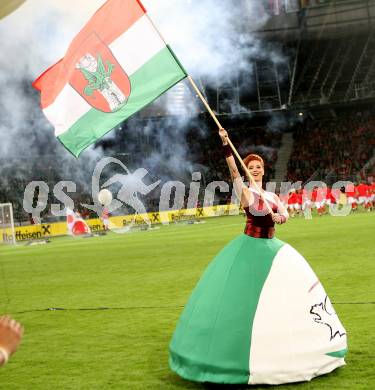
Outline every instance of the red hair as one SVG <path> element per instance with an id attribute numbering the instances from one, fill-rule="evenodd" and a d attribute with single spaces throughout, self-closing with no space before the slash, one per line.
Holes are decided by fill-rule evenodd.
<path id="1" fill-rule="evenodd" d="M 262 158 L 259 155 L 255 154 L 248 154 L 244 160 L 243 160 L 247 168 L 250 162 L 255 160 L 261 163 L 261 164 L 264 169 L 264 162 Z"/>

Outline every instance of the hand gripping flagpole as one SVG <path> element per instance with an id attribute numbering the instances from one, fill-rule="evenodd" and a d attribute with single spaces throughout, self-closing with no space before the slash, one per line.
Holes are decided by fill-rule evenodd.
<path id="1" fill-rule="evenodd" d="M 268 202 L 265 198 L 262 190 L 255 181 L 249 170 L 234 146 L 228 136 L 227 138 L 228 144 L 229 144 L 233 152 L 241 164 L 241 165 L 249 179 L 252 184 L 259 194 L 270 214 L 275 215 L 271 207 Z M 208 111 L 215 122 L 219 129 L 223 128 L 215 114 L 210 107 L 208 103 L 193 80 L 190 75 L 186 74 L 189 81 L 197 94 Z M 176 60 L 179 64 L 179 62 L 175 55 L 169 46 L 157 27 L 149 16 L 147 12 L 145 14 L 149 21 L 157 32 Z"/>

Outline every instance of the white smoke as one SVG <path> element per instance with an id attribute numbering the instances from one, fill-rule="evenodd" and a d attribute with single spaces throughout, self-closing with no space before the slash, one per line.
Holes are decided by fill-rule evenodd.
<path id="1" fill-rule="evenodd" d="M 93 164 L 100 154 L 92 149 L 78 162 L 56 139 L 52 127 L 42 113 L 39 104 L 39 95 L 31 86 L 32 81 L 42 72 L 63 56 L 71 40 L 85 21 L 94 12 L 98 5 L 93 1 L 81 1 L 82 7 L 75 7 L 68 12 L 67 2 L 57 0 L 53 2 L 40 0 L 29 0 L 13 13 L 0 21 L 0 38 L 3 54 L 0 59 L 0 157 L 2 166 L 6 163 L 13 166 L 11 178 L 2 175 L 1 184 L 5 189 L 10 186 L 9 180 L 22 176 L 26 182 L 37 179 L 53 180 L 50 168 L 52 164 L 61 178 L 85 183 L 90 178 Z M 29 168 L 21 173 L 21 168 Z"/>
<path id="2" fill-rule="evenodd" d="M 227 0 L 223 1 L 211 0 L 190 1 L 186 0 L 144 0 L 143 2 L 165 39 L 171 46 L 187 71 L 194 77 L 203 77 L 207 82 L 216 83 L 230 82 L 241 70 L 248 69 L 251 56 L 261 50 L 260 41 L 251 33 L 265 24 L 268 18 L 261 1 L 257 0 Z"/>
<path id="3" fill-rule="evenodd" d="M 165 39 L 172 47 L 188 72 L 197 77 L 206 77 L 212 82 L 230 81 L 239 70 L 246 69 L 249 64 L 249 57 L 260 54 L 261 48 L 260 41 L 255 38 L 254 32 L 265 24 L 268 17 L 260 0 L 228 0 L 224 1 L 210 0 L 143 0 L 146 9 Z M 105 0 L 80 0 L 76 2 L 61 0 L 29 0 L 15 12 L 0 22 L 1 35 L 7 30 L 12 38 L 13 53 L 17 52 L 16 46 L 24 45 L 28 50 L 29 59 L 27 63 L 34 78 L 47 66 L 51 65 L 62 57 L 72 39 Z"/>
<path id="4" fill-rule="evenodd" d="M 45 0 L 28 0 L 19 9 L 0 21 L 0 32 L 2 49 L 6 49 L 7 56 L 13 60 L 11 64 L 22 71 L 22 76 L 27 76 L 34 79 L 49 66 L 56 62 L 65 54 L 70 42 L 87 20 L 104 1 L 84 0 L 77 2 L 58 0 L 51 1 Z M 7 66 L 1 58 L 1 73 L 0 77 L 4 78 L 14 72 L 14 68 Z"/>
<path id="5" fill-rule="evenodd" d="M 63 57 L 72 39 L 105 0 L 81 0 L 77 1 L 57 0 L 28 0 L 17 11 L 0 21 L 0 40 L 3 54 L 0 59 L 0 108 L 2 112 L 0 120 L 0 151 L 2 158 L 14 158 L 21 156 L 29 158 L 41 158 L 41 155 L 51 155 L 61 168 L 62 175 L 66 180 L 73 172 L 84 177 L 93 166 L 93 161 L 100 157 L 100 152 L 89 149 L 77 161 L 55 140 L 52 127 L 43 115 L 39 107 L 39 94 L 31 89 L 31 83 L 40 73 Z M 206 84 L 217 85 L 224 82 L 229 83 L 243 71 L 252 73 L 251 62 L 252 57 L 276 56 L 270 51 L 265 53 L 260 42 L 252 32 L 264 25 L 268 18 L 261 1 L 255 0 L 194 0 L 143 0 L 143 3 L 164 37 L 168 41 L 185 68 L 194 79 L 203 79 Z M 155 175 L 157 175 L 157 168 L 163 160 L 175 167 L 177 173 L 189 164 L 189 152 L 183 140 L 190 119 L 173 122 L 177 136 L 172 139 L 165 137 L 162 142 L 163 148 L 158 156 L 154 153 L 146 159 L 148 163 L 152 161 L 155 165 Z M 172 156 L 169 152 L 167 160 L 164 158 L 166 149 L 177 152 Z M 162 102 L 168 106 L 172 99 L 165 98 Z M 132 130 L 141 132 L 141 128 L 134 126 Z"/>

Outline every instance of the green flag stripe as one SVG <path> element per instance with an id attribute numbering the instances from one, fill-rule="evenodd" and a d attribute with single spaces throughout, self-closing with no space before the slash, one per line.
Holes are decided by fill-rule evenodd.
<path id="1" fill-rule="evenodd" d="M 346 347 L 345 349 L 333 352 L 332 352 L 325 354 L 331 357 L 340 358 L 344 358 L 348 350 Z"/>
<path id="2" fill-rule="evenodd" d="M 185 71 L 179 66 L 170 50 L 166 47 L 153 57 L 130 77 L 131 87 L 131 93 L 128 101 L 121 110 L 111 113 L 104 113 L 93 108 L 79 119 L 75 124 L 62 134 L 58 138 L 71 153 L 78 157 L 81 152 L 88 146 L 94 143 L 117 125 L 141 109 L 149 104 L 177 83 L 186 77 Z"/>

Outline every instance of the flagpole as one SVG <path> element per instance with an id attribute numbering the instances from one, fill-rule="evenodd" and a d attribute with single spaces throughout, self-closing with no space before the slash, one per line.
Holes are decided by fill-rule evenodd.
<path id="1" fill-rule="evenodd" d="M 271 215 L 275 215 L 271 207 L 268 202 L 265 198 L 263 194 L 262 190 L 255 181 L 241 157 L 238 153 L 231 140 L 227 137 L 228 144 L 229 144 L 233 152 L 239 161 L 241 165 L 249 179 L 252 184 L 258 192 L 266 207 Z M 187 78 L 195 91 L 208 111 L 215 122 L 219 129 L 223 128 L 219 121 L 206 100 L 195 83 L 191 76 L 186 73 Z M 159 30 L 153 21 L 150 17 L 147 12 L 145 14 L 148 19 L 163 41 L 177 61 L 179 64 L 179 62 L 175 55 L 169 46 Z"/>
<path id="2" fill-rule="evenodd" d="M 252 184 L 259 193 L 264 203 L 271 215 L 275 215 L 271 207 L 268 202 L 265 198 L 260 187 L 258 185 L 252 175 L 249 171 L 246 165 L 228 136 L 227 138 L 228 144 L 229 144 L 233 152 L 241 164 L 242 167 L 246 173 Z M 189 74 L 187 77 L 192 86 L 206 108 L 217 125 L 219 129 L 223 128 L 213 111 L 193 80 Z"/>

